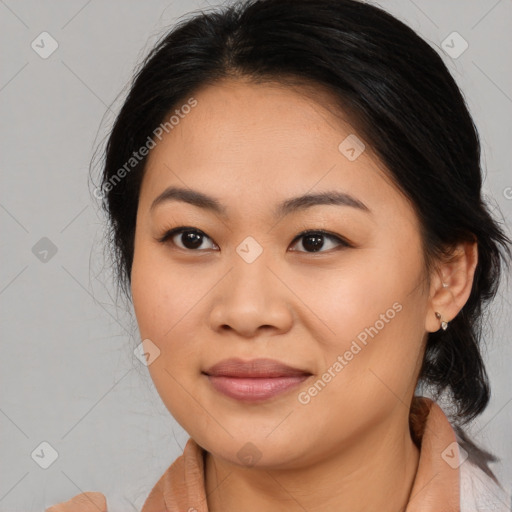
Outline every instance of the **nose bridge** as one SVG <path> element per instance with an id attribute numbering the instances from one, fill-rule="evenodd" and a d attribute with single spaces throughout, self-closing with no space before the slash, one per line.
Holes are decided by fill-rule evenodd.
<path id="1" fill-rule="evenodd" d="M 230 296 L 240 301 L 258 302 L 267 298 L 267 293 L 271 295 L 275 291 L 269 282 L 271 259 L 271 251 L 258 242 L 252 236 L 248 236 L 236 247 L 231 259 L 231 266 L 232 270 L 228 287 Z"/>
<path id="2" fill-rule="evenodd" d="M 228 326 L 246 335 L 251 335 L 261 326 L 271 326 L 281 329 L 286 328 L 291 320 L 290 310 L 286 296 L 286 290 L 268 267 L 272 267 L 272 251 L 266 249 L 252 237 L 247 237 L 236 248 L 230 259 L 230 271 L 217 293 L 211 313 L 211 319 L 212 327 Z"/>

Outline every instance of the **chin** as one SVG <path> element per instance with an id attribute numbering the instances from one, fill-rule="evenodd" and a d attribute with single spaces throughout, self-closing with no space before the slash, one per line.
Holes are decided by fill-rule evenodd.
<path id="1" fill-rule="evenodd" d="M 221 437 L 204 432 L 191 436 L 201 447 L 216 457 L 235 465 L 248 468 L 253 467 L 263 469 L 290 469 L 296 466 L 297 462 L 307 455 L 308 457 L 312 455 L 311 446 L 303 444 L 299 438 L 291 438 L 285 433 L 278 435 L 274 432 L 269 437 L 266 433 L 256 434 L 254 429 L 255 425 L 251 424 L 244 431 L 239 431 L 231 437 L 227 434 Z"/>

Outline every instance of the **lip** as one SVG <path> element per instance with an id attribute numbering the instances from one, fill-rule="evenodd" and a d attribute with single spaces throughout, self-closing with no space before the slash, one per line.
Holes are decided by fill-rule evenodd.
<path id="1" fill-rule="evenodd" d="M 244 361 L 240 359 L 233 358 L 221 361 L 203 372 L 215 390 L 225 395 L 238 400 L 248 402 L 264 401 L 291 390 L 299 385 L 305 380 L 312 375 L 310 372 L 284 364 L 276 360 L 263 358 Z"/>

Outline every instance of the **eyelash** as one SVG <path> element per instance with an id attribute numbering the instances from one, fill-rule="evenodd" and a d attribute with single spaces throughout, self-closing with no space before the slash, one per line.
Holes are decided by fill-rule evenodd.
<path id="1" fill-rule="evenodd" d="M 337 235 L 321 229 L 311 229 L 300 232 L 293 240 L 292 243 L 293 246 L 300 239 L 309 235 L 317 234 L 339 243 L 341 247 L 339 247 L 325 251 L 305 251 L 295 250 L 291 252 L 300 252 L 308 254 L 313 254 L 329 252 L 337 250 L 341 248 L 349 248 L 354 246 L 347 241 L 347 240 Z M 173 242 L 170 239 L 176 235 L 181 234 L 184 232 L 193 232 L 203 236 L 213 241 L 206 233 L 196 228 L 184 226 L 180 226 L 167 231 L 161 237 L 157 238 L 157 241 L 163 244 L 167 244 L 170 242 L 179 249 L 186 251 L 201 252 L 206 249 L 191 249 L 179 247 Z"/>

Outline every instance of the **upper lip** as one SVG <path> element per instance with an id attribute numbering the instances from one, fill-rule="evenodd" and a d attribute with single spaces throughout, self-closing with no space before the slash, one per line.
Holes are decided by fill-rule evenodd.
<path id="1" fill-rule="evenodd" d="M 254 359 L 247 361 L 236 358 L 231 358 L 220 361 L 203 372 L 210 376 L 219 376 L 244 378 L 272 378 L 302 375 L 311 375 L 310 372 L 297 368 L 292 367 L 276 360 L 265 358 Z"/>

